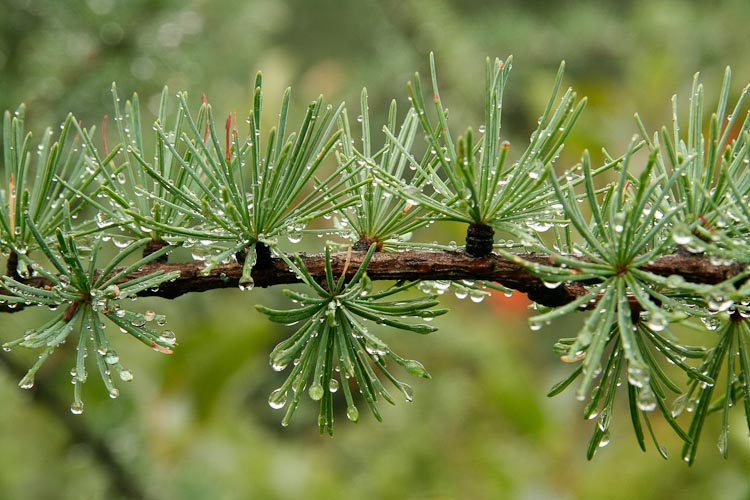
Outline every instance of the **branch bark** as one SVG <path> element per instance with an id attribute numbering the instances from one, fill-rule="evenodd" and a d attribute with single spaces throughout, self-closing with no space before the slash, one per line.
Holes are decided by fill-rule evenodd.
<path id="1" fill-rule="evenodd" d="M 368 267 L 367 274 L 373 280 L 483 280 L 496 282 L 508 288 L 527 293 L 530 299 L 542 305 L 553 307 L 563 305 L 586 293 L 585 283 L 569 282 L 555 288 L 548 288 L 541 279 L 535 277 L 518 264 L 495 254 L 481 258 L 474 258 L 462 252 L 426 251 L 407 251 L 394 253 L 375 253 Z M 170 263 L 154 262 L 129 275 L 123 282 L 158 271 L 180 271 L 180 276 L 175 280 L 161 284 L 158 288 L 144 291 L 140 295 L 172 299 L 187 293 L 200 292 L 216 289 L 238 287 L 243 267 L 237 263 L 220 265 L 203 275 L 204 263 L 199 261 L 183 263 Z M 745 264 L 713 265 L 709 258 L 701 255 L 670 254 L 659 258 L 640 269 L 662 276 L 676 274 L 691 282 L 709 284 L 719 283 L 739 273 L 745 268 Z M 296 283 L 300 281 L 280 257 L 273 257 L 263 265 L 253 269 L 252 276 L 257 287 Z M 301 254 L 301 259 L 313 277 L 325 279 L 325 254 Z M 552 257 L 539 253 L 521 253 L 516 256 L 529 262 L 552 265 Z M 339 275 L 344 271 L 347 252 L 332 253 L 332 267 L 334 275 Z M 366 252 L 352 251 L 346 275 L 352 277 L 361 263 Z M 52 285 L 46 279 L 35 277 L 23 281 L 32 286 L 43 287 Z M 24 308 L 20 305 L 0 303 L 0 312 L 16 312 Z"/>

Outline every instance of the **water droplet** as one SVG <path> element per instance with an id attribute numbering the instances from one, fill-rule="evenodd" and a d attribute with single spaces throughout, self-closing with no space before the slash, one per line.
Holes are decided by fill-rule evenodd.
<path id="1" fill-rule="evenodd" d="M 604 408 L 601 413 L 597 423 L 598 428 L 603 432 L 607 432 L 610 424 L 611 418 L 611 414 L 608 408 Z"/>
<path id="2" fill-rule="evenodd" d="M 443 292 L 449 288 L 450 286 L 450 281 L 444 280 L 438 280 L 433 282 L 433 285 L 439 293 Z"/>
<path id="3" fill-rule="evenodd" d="M 111 221 L 107 216 L 107 215 L 101 212 L 98 212 L 95 216 L 95 220 L 97 227 L 102 228 L 106 226 L 111 223 Z"/>
<path id="4" fill-rule="evenodd" d="M 672 238 L 677 244 L 682 245 L 686 245 L 690 244 L 693 239 L 693 235 L 685 225 L 677 225 L 672 234 Z"/>
<path id="5" fill-rule="evenodd" d="M 624 224 L 626 216 L 624 212 L 620 212 L 614 215 L 613 222 L 613 228 L 615 232 L 620 233 L 624 230 Z"/>
<path id="6" fill-rule="evenodd" d="M 308 394 L 311 399 L 317 401 L 322 398 L 324 394 L 324 390 L 321 384 L 317 381 L 311 385 L 308 391 Z"/>
<path id="7" fill-rule="evenodd" d="M 721 455 L 726 455 L 728 446 L 728 430 L 725 426 L 720 432 L 719 437 L 717 444 L 718 449 Z"/>
<path id="8" fill-rule="evenodd" d="M 388 346 L 381 342 L 377 342 L 371 339 L 367 339 L 365 343 L 365 349 L 367 353 L 373 356 L 383 356 L 387 354 L 388 350 Z"/>
<path id="9" fill-rule="evenodd" d="M 20 381 L 19 386 L 20 388 L 25 389 L 31 389 L 34 385 L 35 380 L 33 375 L 31 376 L 27 375 Z"/>
<path id="10" fill-rule="evenodd" d="M 412 402 L 413 400 L 413 391 L 412 387 L 408 384 L 402 382 L 399 386 L 405 398 L 406 402 Z"/>
<path id="11" fill-rule="evenodd" d="M 718 295 L 712 294 L 709 298 L 708 302 L 708 306 L 710 310 L 717 312 L 723 312 L 729 310 L 734 304 L 734 300 Z"/>
<path id="12" fill-rule="evenodd" d="M 598 444 L 598 447 L 601 448 L 606 447 L 610 442 L 610 436 L 608 432 L 605 432 L 602 436 Z"/>
<path id="13" fill-rule="evenodd" d="M 79 401 L 77 401 L 72 404 L 70 408 L 71 413 L 76 414 L 74 415 L 79 415 L 83 413 L 83 403 Z"/>
<path id="14" fill-rule="evenodd" d="M 721 322 L 719 319 L 715 317 L 700 317 L 701 321 L 704 325 L 709 331 L 716 331 L 721 324 Z"/>
<path id="15" fill-rule="evenodd" d="M 110 364 L 110 365 L 115 364 L 119 362 L 119 356 L 116 351 L 112 350 L 107 350 L 109 351 L 106 351 L 104 359 L 105 363 Z"/>
<path id="16" fill-rule="evenodd" d="M 655 410 L 657 406 L 657 402 L 656 397 L 654 393 L 650 388 L 646 387 L 641 390 L 638 395 L 637 405 L 640 410 L 649 412 Z"/>
<path id="17" fill-rule="evenodd" d="M 549 222 L 537 221 L 531 220 L 525 224 L 531 229 L 538 232 L 545 232 L 552 228 L 553 224 Z"/>
<path id="18" fill-rule="evenodd" d="M 338 392 L 337 391 L 339 387 L 339 383 L 338 380 L 332 378 L 329 382 L 329 391 L 332 393 Z"/>
<path id="19" fill-rule="evenodd" d="M 130 370 L 126 369 L 120 371 L 119 374 L 120 379 L 125 382 L 131 381 L 133 378 L 133 374 Z"/>
<path id="20" fill-rule="evenodd" d="M 290 232 L 287 235 L 289 242 L 294 244 L 298 243 L 302 241 L 302 232 L 300 231 L 295 230 Z"/>
<path id="21" fill-rule="evenodd" d="M 119 389 L 113 387 L 109 392 L 109 397 L 113 399 L 115 399 L 119 397 L 120 393 L 119 394 Z"/>
<path id="22" fill-rule="evenodd" d="M 359 417 L 359 413 L 357 408 L 353 405 L 352 405 L 347 408 L 347 413 L 346 411 L 347 417 L 348 419 L 353 422 L 357 422 Z"/>
<path id="23" fill-rule="evenodd" d="M 655 332 L 659 332 L 663 331 L 666 327 L 668 323 L 667 319 L 664 314 L 659 311 L 657 311 L 650 314 L 646 324 L 649 328 Z"/>
<path id="24" fill-rule="evenodd" d="M 268 401 L 269 405 L 272 409 L 280 409 L 284 407 L 287 401 L 287 392 L 285 391 L 282 392 L 282 388 L 278 388 L 272 392 L 270 396 Z"/>
<path id="25" fill-rule="evenodd" d="M 285 370 L 288 365 L 284 363 L 285 364 L 275 362 L 271 362 L 271 366 L 273 370 L 279 372 Z"/>
<path id="26" fill-rule="evenodd" d="M 471 290 L 469 293 L 470 300 L 475 303 L 479 303 L 483 301 L 487 294 L 486 292 L 479 290 Z"/>
<path id="27" fill-rule="evenodd" d="M 648 368 L 633 364 L 628 365 L 628 382 L 635 387 L 642 388 L 647 385 L 650 379 L 650 374 Z"/>
<path id="28" fill-rule="evenodd" d="M 169 330 L 166 330 L 160 335 L 159 340 L 163 343 L 172 346 L 176 344 L 176 336 L 173 331 Z"/>

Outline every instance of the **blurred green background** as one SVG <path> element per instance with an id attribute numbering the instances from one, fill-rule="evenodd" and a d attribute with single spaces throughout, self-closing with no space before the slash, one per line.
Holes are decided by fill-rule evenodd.
<path id="1" fill-rule="evenodd" d="M 358 425 L 339 415 L 335 439 L 318 436 L 314 404 L 303 405 L 289 428 L 279 426 L 281 415 L 268 407 L 267 396 L 284 378 L 269 368 L 267 354 L 290 330 L 267 322 L 252 307 L 257 302 L 282 308 L 290 304 L 275 290 L 219 291 L 168 300 L 141 300 L 141 306 L 166 313 L 181 345 L 170 358 L 146 350 L 128 338 L 116 339 L 123 362 L 137 377 L 111 402 L 94 376 L 85 389 L 86 412 L 75 420 L 98 433 L 150 497 L 162 499 L 601 499 L 749 499 L 750 442 L 739 411 L 734 417 L 729 460 L 718 458 L 715 424 L 706 429 L 697 464 L 689 469 L 679 458 L 680 445 L 660 419 L 653 419 L 673 458 L 664 462 L 652 447 L 644 455 L 633 439 L 625 400 L 614 420 L 611 444 L 588 463 L 584 455 L 594 423 L 582 420 L 582 406 L 569 391 L 551 400 L 544 394 L 570 370 L 551 353 L 555 338 L 569 336 L 574 325 L 559 323 L 533 333 L 527 329 L 524 298 L 497 296 L 478 305 L 445 297 L 455 313 L 435 321 L 442 329 L 428 338 L 387 331 L 382 335 L 400 354 L 421 360 L 433 374 L 433 381 L 415 381 L 415 402 L 384 408 L 382 425 L 364 411 Z M 0 108 L 9 110 L 26 101 L 30 127 L 37 132 L 62 121 L 69 110 L 89 126 L 111 112 L 110 82 L 117 81 L 122 97 L 136 90 L 152 114 L 162 87 L 189 91 L 196 107 L 203 92 L 221 113 L 247 113 L 254 74 L 264 71 L 267 114 L 274 118 L 282 90 L 291 84 L 297 112 L 322 92 L 329 102 L 349 101 L 356 116 L 359 91 L 367 85 L 373 122 L 380 124 L 392 97 L 406 106 L 406 82 L 416 70 L 426 73 L 429 51 L 435 51 L 443 93 L 454 125 L 477 127 L 481 118 L 484 58 L 514 54 L 514 68 L 505 104 L 504 129 L 519 150 L 535 125 L 561 59 L 567 61 L 566 81 L 590 101 L 560 164 L 574 164 L 584 148 L 621 153 L 635 131 L 632 115 L 638 110 L 652 130 L 668 122 L 672 93 L 687 97 L 694 72 L 701 70 L 710 102 L 717 95 L 725 65 L 734 68 L 733 95 L 750 79 L 749 1 L 592 1 L 588 2 L 417 0 L 308 1 L 298 0 L 102 0 L 74 1 L 0 0 Z M 17 387 L 17 377 L 0 370 L 0 497 L 12 499 L 116 499 L 111 472 L 89 445 L 77 443 L 65 422 L 67 405 L 52 411 Z M 57 354 L 40 375 L 66 405 L 71 396 L 66 374 L 73 359 Z M 28 325 L 41 323 L 43 312 L 29 311 L 0 318 L 3 340 L 19 336 Z M 418 236 L 425 240 L 461 240 L 461 228 L 436 227 Z M 28 366 L 34 356 L 13 352 L 13 359 Z M 316 249 L 312 240 L 293 249 Z"/>

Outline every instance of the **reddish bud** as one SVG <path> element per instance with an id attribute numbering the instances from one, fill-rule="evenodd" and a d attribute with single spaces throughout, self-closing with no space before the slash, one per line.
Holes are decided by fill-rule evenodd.
<path id="1" fill-rule="evenodd" d="M 153 341 L 152 340 L 151 345 L 152 349 L 158 352 L 165 354 L 173 354 L 173 350 L 167 347 L 162 346 Z"/>
<path id="2" fill-rule="evenodd" d="M 102 130 L 101 128 L 102 140 L 103 148 L 105 156 L 109 153 L 108 149 L 107 140 L 106 134 L 107 130 L 108 115 L 104 114 L 102 121 Z"/>
<path id="3" fill-rule="evenodd" d="M 230 161 L 231 157 L 230 146 L 230 137 L 232 122 L 232 114 L 230 113 L 227 118 L 225 125 L 226 136 L 225 140 L 226 152 L 226 161 Z"/>
<path id="4" fill-rule="evenodd" d="M 204 133 L 203 141 L 205 144 L 208 140 L 209 130 L 209 126 L 207 121 L 206 123 Z M 208 101 L 207 97 L 205 93 L 203 93 L 201 97 L 202 104 L 206 106 L 208 105 Z"/>
<path id="5" fill-rule="evenodd" d="M 715 230 L 711 223 L 709 222 L 703 214 L 698 214 L 699 219 L 702 223 L 709 231 L 714 232 Z"/>

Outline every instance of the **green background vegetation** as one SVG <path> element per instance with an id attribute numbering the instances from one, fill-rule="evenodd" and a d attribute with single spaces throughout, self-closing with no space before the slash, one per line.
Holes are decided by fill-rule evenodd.
<path id="1" fill-rule="evenodd" d="M 284 378 L 268 367 L 268 353 L 291 329 L 267 322 L 253 307 L 256 301 L 276 308 L 289 305 L 278 289 L 247 292 L 216 291 L 168 301 L 139 299 L 142 307 L 164 312 L 178 335 L 179 347 L 170 358 L 147 351 L 124 336 L 118 344 L 122 362 L 136 374 L 114 403 L 95 379 L 85 387 L 86 412 L 80 418 L 102 435 L 157 499 L 312 498 L 456 499 L 699 498 L 741 499 L 750 497 L 750 442 L 738 412 L 730 437 L 730 459 L 721 460 L 716 450 L 717 425 L 706 430 L 697 464 L 690 469 L 679 460 L 680 444 L 663 422 L 654 420 L 673 458 L 664 462 L 653 449 L 643 455 L 630 432 L 625 400 L 612 425 L 612 443 L 589 464 L 584 456 L 593 423 L 582 420 L 582 406 L 570 392 L 549 400 L 545 392 L 569 371 L 550 350 L 555 338 L 568 335 L 564 322 L 531 333 L 525 323 L 525 303 L 498 296 L 477 305 L 447 297 L 445 303 L 456 311 L 435 321 L 441 331 L 426 337 L 387 331 L 382 337 L 404 355 L 421 360 L 434 376 L 430 382 L 412 379 L 416 400 L 383 409 L 385 423 L 379 424 L 364 410 L 359 424 L 348 424 L 341 406 L 334 439 L 319 437 L 313 402 L 303 405 L 289 428 L 280 427 L 281 414 L 268 408 L 267 396 Z M 89 127 L 111 112 L 110 84 L 117 80 L 121 97 L 135 90 L 152 113 L 163 85 L 189 92 L 196 107 L 203 92 L 221 113 L 247 113 L 255 71 L 264 71 L 267 115 L 274 118 L 282 90 L 291 84 L 297 113 L 322 92 L 329 102 L 348 101 L 355 116 L 361 86 L 368 86 L 373 124 L 381 123 L 392 97 L 406 105 L 406 82 L 415 70 L 426 71 L 429 51 L 435 51 L 443 93 L 455 127 L 478 126 L 482 111 L 484 57 L 515 55 L 503 124 L 512 143 L 524 144 L 545 102 L 559 62 L 567 60 L 566 82 L 589 97 L 589 105 L 566 149 L 563 166 L 574 164 L 583 148 L 591 148 L 596 159 L 602 146 L 620 155 L 635 131 L 632 114 L 638 110 L 652 130 L 670 120 L 670 96 L 677 91 L 686 104 L 693 73 L 701 70 L 710 98 L 717 95 L 725 65 L 734 68 L 734 94 L 750 79 L 747 28 L 750 6 L 746 0 L 719 2 L 592 1 L 588 2 L 416 0 L 312 1 L 103 0 L 71 1 L 0 0 L 0 109 L 11 109 L 26 101 L 30 126 L 36 131 L 61 121 L 70 110 Z M 86 445 L 73 444 L 58 415 L 43 408 L 16 386 L 17 378 L 0 371 L 0 489 L 4 498 L 43 499 L 111 498 L 107 476 Z M 66 374 L 73 361 L 59 352 L 39 374 L 67 401 L 72 395 Z M 0 317 L 3 341 L 18 336 L 41 310 Z M 440 224 L 416 236 L 422 240 L 461 241 L 463 229 Z M 314 251 L 319 241 L 309 237 L 294 249 Z M 13 352 L 28 365 L 32 357 Z"/>

